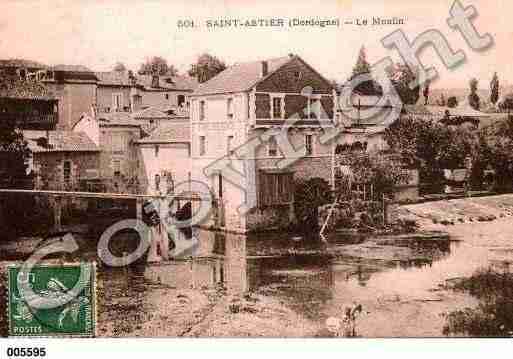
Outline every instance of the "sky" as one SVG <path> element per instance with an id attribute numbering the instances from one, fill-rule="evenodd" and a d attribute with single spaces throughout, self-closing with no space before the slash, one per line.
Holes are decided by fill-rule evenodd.
<path id="1" fill-rule="evenodd" d="M 425 49 L 420 56 L 423 62 L 436 68 L 440 75 L 432 87 L 454 87 L 467 88 L 469 79 L 475 77 L 479 79 L 481 88 L 487 88 L 494 71 L 498 72 L 502 84 L 513 84 L 513 23 L 507 16 L 513 13 L 513 2 L 509 0 L 462 0 L 463 6 L 474 5 L 479 13 L 473 22 L 479 33 L 490 33 L 494 39 L 494 45 L 486 51 L 478 53 L 471 50 L 458 32 L 446 24 L 452 0 L 319 0 L 315 1 L 291 0 L 233 0 L 218 1 L 196 0 L 112 0 L 108 1 L 90 0 L 43 0 L 39 1 L 19 0 L 0 0 L 0 58 L 25 58 L 49 64 L 83 64 L 95 71 L 108 71 L 119 60 L 135 71 L 144 59 L 151 56 L 162 56 L 184 74 L 200 53 L 208 52 L 230 64 L 282 56 L 292 53 L 300 56 L 327 78 L 342 81 L 348 78 L 361 46 L 365 46 L 369 62 L 373 63 L 388 55 L 396 62 L 399 58 L 397 51 L 384 48 L 379 40 L 400 27 L 411 40 L 424 31 L 436 29 L 444 34 L 454 50 L 463 49 L 468 60 L 456 69 L 447 70 L 432 48 Z M 229 18 L 249 19 L 256 18 L 310 18 L 352 20 L 374 17 L 395 18 L 405 18 L 405 25 L 371 26 L 343 25 L 339 27 L 232 28 L 210 29 L 205 26 L 205 21 Z M 194 20 L 195 28 L 177 28 L 178 20 Z"/>

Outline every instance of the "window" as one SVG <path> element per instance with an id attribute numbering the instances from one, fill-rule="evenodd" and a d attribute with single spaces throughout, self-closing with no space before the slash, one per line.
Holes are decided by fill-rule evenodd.
<path id="1" fill-rule="evenodd" d="M 115 177 L 119 177 L 121 174 L 121 161 L 119 160 L 113 160 L 112 163 L 113 174 Z"/>
<path id="2" fill-rule="evenodd" d="M 65 184 L 70 184 L 71 180 L 71 161 L 64 161 L 63 166 L 63 179 Z"/>
<path id="3" fill-rule="evenodd" d="M 268 145 L 268 156 L 270 157 L 274 157 L 278 156 L 278 147 L 276 139 L 273 135 L 269 138 Z"/>
<path id="4" fill-rule="evenodd" d="M 206 140 L 205 136 L 200 136 L 199 139 L 199 154 L 200 156 L 204 156 L 206 153 Z"/>
<path id="5" fill-rule="evenodd" d="M 309 98 L 308 101 L 308 118 L 311 119 L 316 119 L 320 118 L 320 103 L 319 99 L 315 98 Z"/>
<path id="6" fill-rule="evenodd" d="M 178 95 L 177 98 L 178 106 L 181 107 L 184 105 L 185 101 L 185 96 L 183 95 Z"/>
<path id="7" fill-rule="evenodd" d="M 280 119 L 283 117 L 282 114 L 282 98 L 280 97 L 273 97 L 272 100 L 272 118 L 275 119 Z"/>
<path id="8" fill-rule="evenodd" d="M 125 141 L 124 137 L 120 134 L 113 134 L 112 137 L 112 151 L 115 153 L 121 153 L 125 152 Z"/>
<path id="9" fill-rule="evenodd" d="M 232 98 L 228 98 L 227 103 L 227 117 L 230 119 L 234 118 L 233 117 L 233 100 Z"/>
<path id="10" fill-rule="evenodd" d="M 300 80 L 302 78 L 302 74 L 301 71 L 296 71 L 295 70 L 294 75 L 295 80 Z"/>
<path id="11" fill-rule="evenodd" d="M 169 95 L 167 92 L 165 95 L 165 99 L 168 100 L 169 100 Z"/>
<path id="12" fill-rule="evenodd" d="M 234 136 L 228 136 L 227 139 L 227 153 L 230 154 L 233 152 L 232 149 Z"/>
<path id="13" fill-rule="evenodd" d="M 159 147 L 157 144 L 155 147 L 155 158 L 158 158 L 159 154 Z"/>
<path id="14" fill-rule="evenodd" d="M 205 101 L 200 101 L 199 108 L 199 120 L 201 121 L 205 119 Z"/>
<path id="15" fill-rule="evenodd" d="M 112 107 L 114 111 L 120 111 L 123 107 L 123 94 L 121 93 L 114 93 L 112 96 Z"/>
<path id="16" fill-rule="evenodd" d="M 293 181 L 293 173 L 289 172 L 285 173 L 275 173 L 261 172 L 260 176 L 259 195 L 259 205 L 261 206 L 282 205 L 291 203 L 293 199 L 292 195 Z"/>
<path id="17" fill-rule="evenodd" d="M 305 154 L 308 156 L 313 154 L 313 137 L 311 134 L 307 134 L 306 136 L 305 134 L 305 150 L 306 148 Z"/>

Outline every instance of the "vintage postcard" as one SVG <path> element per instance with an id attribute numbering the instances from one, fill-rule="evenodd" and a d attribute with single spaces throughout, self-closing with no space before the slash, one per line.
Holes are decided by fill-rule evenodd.
<path id="1" fill-rule="evenodd" d="M 0 337 L 288 338 L 513 337 L 513 69 L 511 63 L 513 43 L 512 2 L 505 0 L 382 0 L 270 1 L 58 0 L 20 1 L 2 0 L 0 10 Z M 42 356 L 40 348 L 10 348 L 9 356 Z"/>

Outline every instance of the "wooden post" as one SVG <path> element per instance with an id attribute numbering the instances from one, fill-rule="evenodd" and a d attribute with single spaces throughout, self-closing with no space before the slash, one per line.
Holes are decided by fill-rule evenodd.
<path id="1" fill-rule="evenodd" d="M 143 212 L 142 214 L 143 208 L 142 208 L 143 203 L 142 199 L 138 198 L 136 200 L 136 219 L 138 220 L 142 220 L 143 216 Z"/>
<path id="2" fill-rule="evenodd" d="M 387 210 L 385 198 L 385 194 L 383 192 L 382 197 L 383 213 L 383 225 L 386 225 L 387 223 L 386 218 L 387 220 L 387 216 L 386 212 Z"/>
<path id="3" fill-rule="evenodd" d="M 169 216 L 169 200 L 167 196 L 159 198 L 160 229 L 160 237 L 159 239 L 162 258 L 165 260 L 169 260 L 169 239 L 168 235 L 164 221 L 166 221 Z"/>
<path id="4" fill-rule="evenodd" d="M 54 204 L 53 208 L 54 216 L 54 230 L 58 232 L 63 230 L 62 229 L 62 224 L 61 220 L 62 214 L 62 204 L 61 197 L 55 195 L 54 200 Z"/>

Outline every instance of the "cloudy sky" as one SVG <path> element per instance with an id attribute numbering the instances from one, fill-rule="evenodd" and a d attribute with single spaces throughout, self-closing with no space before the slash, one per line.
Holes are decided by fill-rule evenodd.
<path id="1" fill-rule="evenodd" d="M 360 47 L 366 46 L 369 61 L 374 62 L 386 55 L 398 60 L 398 54 L 393 50 L 385 49 L 380 42 L 381 38 L 399 28 L 403 29 L 410 39 L 427 30 L 434 28 L 445 34 L 454 49 L 461 49 L 467 54 L 467 62 L 456 69 L 447 71 L 432 49 L 426 49 L 420 58 L 427 64 L 433 64 L 441 75 L 435 87 L 467 87 L 469 78 L 476 76 L 480 81 L 480 87 L 487 87 L 494 70 L 498 72 L 503 83 L 513 83 L 513 22 L 506 16 L 513 13 L 513 3 L 509 0 L 461 0 L 464 5 L 475 5 L 480 15 L 473 22 L 480 33 L 491 33 L 496 44 L 486 52 L 476 53 L 470 50 L 459 33 L 449 28 L 446 23 L 452 0 L 427 0 L 422 2 L 411 0 L 326 0 L 311 1 L 295 0 L 208 1 L 204 0 L 90 0 L 58 1 L 0 0 L 0 58 L 26 58 L 50 64 L 82 64 L 98 71 L 109 70 L 117 60 L 135 70 L 146 57 L 157 55 L 165 58 L 184 73 L 199 54 L 206 51 L 220 57 L 228 63 L 256 60 L 296 53 L 327 77 L 339 80 L 346 79 L 355 61 Z M 205 20 L 229 18 L 311 18 L 370 19 L 374 17 L 404 17 L 406 24 L 397 26 L 367 26 L 345 25 L 329 28 L 293 28 L 207 29 Z M 196 27 L 192 29 L 179 29 L 176 23 L 182 19 L 194 19 Z"/>

